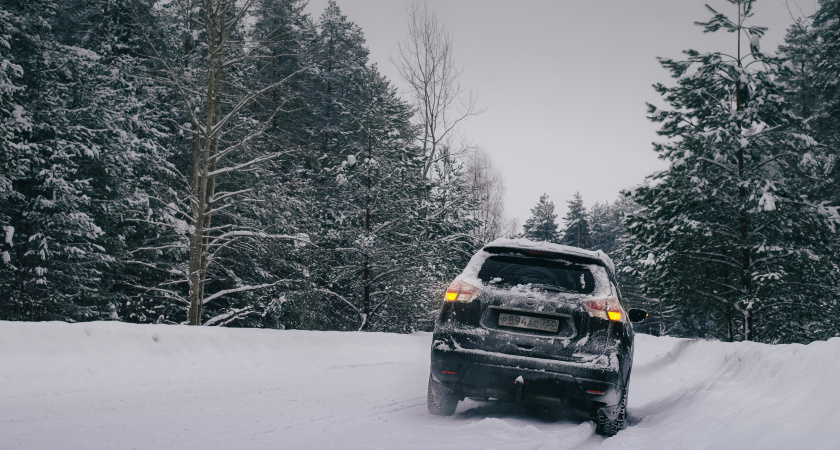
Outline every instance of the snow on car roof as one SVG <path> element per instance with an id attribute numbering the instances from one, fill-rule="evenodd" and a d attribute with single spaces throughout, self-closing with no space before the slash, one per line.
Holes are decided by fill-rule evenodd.
<path id="1" fill-rule="evenodd" d="M 523 238 L 515 239 L 499 238 L 485 245 L 482 250 L 490 248 L 506 248 L 548 252 L 588 258 L 602 261 L 607 268 L 613 273 L 615 273 L 615 269 L 613 261 L 601 250 L 592 251 L 570 246 L 562 245 L 543 241 L 539 242 Z"/>
<path id="2" fill-rule="evenodd" d="M 499 238 L 487 244 L 473 256 L 462 272 L 462 273 L 455 278 L 476 286 L 482 285 L 478 274 L 484 262 L 491 254 L 487 249 L 502 248 L 508 248 L 514 250 L 525 250 L 547 252 L 581 257 L 589 259 L 599 260 L 613 275 L 615 271 L 614 265 L 611 259 L 603 252 L 599 250 L 595 251 L 586 250 L 580 248 L 545 242 L 532 241 L 524 238 L 514 239 Z"/>

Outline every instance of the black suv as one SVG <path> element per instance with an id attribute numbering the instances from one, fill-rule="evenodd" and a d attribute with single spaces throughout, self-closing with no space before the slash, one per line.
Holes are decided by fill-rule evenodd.
<path id="1" fill-rule="evenodd" d="M 431 414 L 453 415 L 459 401 L 467 397 L 494 398 L 501 400 L 563 406 L 585 412 L 597 421 L 597 432 L 612 436 L 624 427 L 625 412 L 633 354 L 633 322 L 643 321 L 647 314 L 639 309 L 626 310 L 616 282 L 613 263 L 603 252 L 525 240 L 499 239 L 487 245 L 473 257 L 465 270 L 450 286 L 434 329 L 427 403 Z"/>

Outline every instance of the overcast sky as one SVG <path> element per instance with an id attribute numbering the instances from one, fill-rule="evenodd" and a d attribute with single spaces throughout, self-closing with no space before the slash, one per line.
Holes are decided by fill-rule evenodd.
<path id="1" fill-rule="evenodd" d="M 731 16 L 737 9 L 723 0 L 677 0 L 427 0 L 429 6 L 453 34 L 455 61 L 463 66 L 462 83 L 473 90 L 485 111 L 460 128 L 464 137 L 487 152 L 505 176 L 507 213 L 522 224 L 544 191 L 555 204 L 561 228 L 567 201 L 579 190 L 586 205 L 617 199 L 621 190 L 641 183 L 646 176 L 667 166 L 653 152 L 651 142 L 658 139 L 655 126 L 646 119 L 645 103 L 659 100 L 651 85 L 656 82 L 668 82 L 667 72 L 656 61 L 657 56 L 678 58 L 683 50 L 735 52 L 734 35 L 725 33 L 706 34 L 692 23 L 710 18 L 703 5 L 707 3 Z M 363 29 L 370 52 L 370 58 L 393 83 L 402 88 L 397 71 L 389 61 L 406 31 L 408 0 L 336 0 L 345 15 Z M 761 43 L 762 51 L 774 51 L 793 20 L 791 16 L 810 15 L 816 10 L 816 0 L 757 0 L 752 24 L 770 27 Z M 308 9 L 314 18 L 319 17 L 328 0 L 311 0 Z"/>

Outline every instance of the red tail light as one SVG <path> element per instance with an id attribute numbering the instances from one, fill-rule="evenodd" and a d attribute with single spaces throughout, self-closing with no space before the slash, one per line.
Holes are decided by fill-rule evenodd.
<path id="1" fill-rule="evenodd" d="M 612 321 L 622 322 L 626 322 L 626 316 L 622 307 L 617 298 L 606 298 L 584 301 L 583 303 L 590 315 L 590 316 Z"/>
<path id="2" fill-rule="evenodd" d="M 451 284 L 447 290 L 445 297 L 446 301 L 451 301 L 470 302 L 481 292 L 481 288 L 457 279 L 451 283 Z"/>

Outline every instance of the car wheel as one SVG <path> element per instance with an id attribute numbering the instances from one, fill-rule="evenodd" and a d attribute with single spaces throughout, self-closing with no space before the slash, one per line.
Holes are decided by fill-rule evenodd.
<path id="1" fill-rule="evenodd" d="M 428 385 L 427 404 L 429 412 L 435 415 L 450 416 L 454 414 L 459 400 L 458 396 L 450 390 L 436 381 L 430 376 Z"/>
<path id="2" fill-rule="evenodd" d="M 599 434 L 609 437 L 614 435 L 624 428 L 626 415 L 627 389 L 625 388 L 623 396 L 619 404 L 616 408 L 603 408 L 598 411 L 596 431 Z"/>

